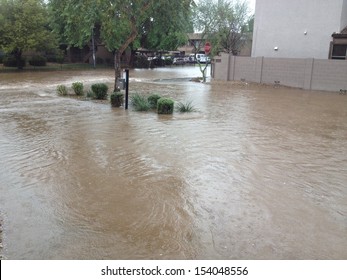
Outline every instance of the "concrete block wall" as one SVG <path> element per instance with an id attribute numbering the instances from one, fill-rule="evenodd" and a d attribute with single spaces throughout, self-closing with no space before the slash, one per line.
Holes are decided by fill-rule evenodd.
<path id="1" fill-rule="evenodd" d="M 256 60 L 250 57 L 240 57 L 234 56 L 234 68 L 232 72 L 233 72 L 233 79 L 231 80 L 241 80 L 256 81 Z"/>
<path id="2" fill-rule="evenodd" d="M 326 90 L 339 91 L 340 89 L 347 90 L 347 61 L 343 60 L 315 60 L 313 67 L 312 80 L 312 84 L 311 89 L 316 90 Z"/>
<path id="3" fill-rule="evenodd" d="M 225 54 L 223 53 L 219 56 L 214 57 L 213 65 L 217 67 L 213 67 L 212 72 L 212 78 L 214 78 L 218 80 L 226 80 L 224 81 L 230 80 L 229 77 L 230 66 L 229 68 L 230 61 L 229 60 L 231 59 L 229 55 L 230 54 Z"/>
<path id="4" fill-rule="evenodd" d="M 305 60 L 303 59 L 266 58 L 264 60 L 263 67 L 262 82 L 270 84 L 275 83 L 283 84 L 289 86 L 301 88 L 304 88 L 305 64 Z"/>
<path id="5" fill-rule="evenodd" d="M 242 80 L 260 83 L 275 84 L 277 83 L 283 85 L 311 90 L 317 90 L 338 91 L 347 89 L 347 61 L 329 60 L 308 58 L 310 59 L 292 59 L 288 58 L 242 57 L 233 56 L 228 54 L 222 54 L 219 59 L 214 61 L 213 67 L 214 79 L 230 81 L 235 80 Z"/>

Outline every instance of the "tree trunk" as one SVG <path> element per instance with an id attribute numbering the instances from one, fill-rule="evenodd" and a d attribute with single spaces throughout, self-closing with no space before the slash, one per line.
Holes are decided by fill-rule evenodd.
<path id="1" fill-rule="evenodd" d="M 115 92 L 119 91 L 117 84 L 118 80 L 121 76 L 121 57 L 128 47 L 136 38 L 138 34 L 136 23 L 136 17 L 132 15 L 131 20 L 131 32 L 129 36 L 121 47 L 115 51 L 115 59 L 114 57 L 115 63 L 115 81 L 114 90 Z M 150 0 L 144 7 L 142 11 L 143 11 L 147 10 L 152 2 Z"/>
<path id="2" fill-rule="evenodd" d="M 20 49 L 16 49 L 14 53 L 15 59 L 16 59 L 17 69 L 22 70 L 24 66 L 24 64 L 22 58 L 22 51 Z"/>
<path id="3" fill-rule="evenodd" d="M 207 82 L 206 81 L 206 77 L 207 79 L 206 74 L 206 70 L 208 65 L 208 61 L 207 60 L 205 65 L 202 65 L 199 60 L 198 63 L 198 64 L 201 72 L 203 76 L 203 83 Z"/>
<path id="4" fill-rule="evenodd" d="M 115 71 L 115 79 L 114 88 L 114 92 L 116 92 L 120 91 L 120 90 L 117 85 L 118 85 L 118 79 L 122 78 L 121 77 L 121 54 L 119 50 L 116 50 L 115 53 L 114 57 Z"/>

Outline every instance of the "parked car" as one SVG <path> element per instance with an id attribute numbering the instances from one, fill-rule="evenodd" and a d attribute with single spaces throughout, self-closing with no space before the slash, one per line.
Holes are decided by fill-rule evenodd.
<path id="1" fill-rule="evenodd" d="M 195 65 L 196 61 L 197 63 L 196 58 L 194 54 L 190 54 L 189 57 L 189 63 L 194 63 Z"/>
<path id="2" fill-rule="evenodd" d="M 210 63 L 210 58 L 204 54 L 196 54 L 196 60 L 200 63 L 204 63 L 202 64 L 209 63 Z"/>
<path id="3" fill-rule="evenodd" d="M 184 58 L 176 57 L 175 57 L 173 61 L 173 64 L 176 65 L 181 65 L 185 64 Z"/>

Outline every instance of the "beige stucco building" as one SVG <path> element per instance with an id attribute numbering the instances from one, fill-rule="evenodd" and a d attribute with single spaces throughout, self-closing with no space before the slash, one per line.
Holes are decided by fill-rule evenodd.
<path id="1" fill-rule="evenodd" d="M 309 58 L 326 59 L 331 58 L 333 46 L 331 43 L 333 40 L 332 34 L 339 33 L 347 26 L 347 0 L 256 0 L 255 19 L 252 50 L 252 57 L 302 58 Z"/>

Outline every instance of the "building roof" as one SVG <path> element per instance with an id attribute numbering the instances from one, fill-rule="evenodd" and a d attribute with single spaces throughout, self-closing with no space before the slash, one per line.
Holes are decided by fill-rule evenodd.
<path id="1" fill-rule="evenodd" d="M 189 39 L 190 40 L 202 40 L 202 33 L 189 33 L 187 34 Z"/>
<path id="2" fill-rule="evenodd" d="M 347 26 L 339 33 L 333 33 L 332 36 L 334 38 L 347 38 Z"/>

